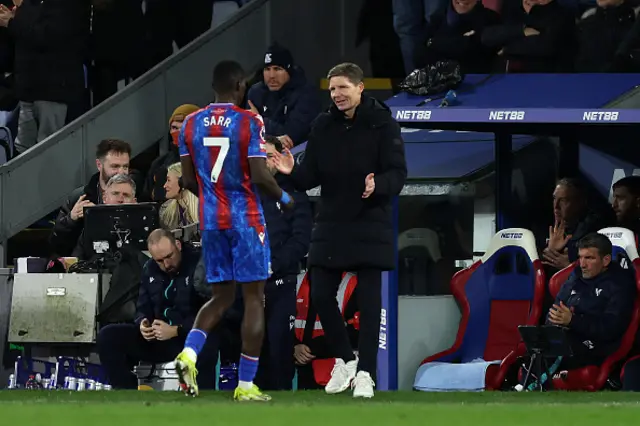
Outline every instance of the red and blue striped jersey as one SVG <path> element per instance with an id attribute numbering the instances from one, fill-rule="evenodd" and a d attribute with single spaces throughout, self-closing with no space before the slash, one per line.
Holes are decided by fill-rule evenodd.
<path id="1" fill-rule="evenodd" d="M 249 158 L 254 157 L 266 158 L 265 135 L 264 123 L 261 116 L 231 104 L 211 104 L 190 115 L 185 119 L 179 135 L 179 151 L 181 156 L 190 156 L 193 162 L 199 186 L 199 217 L 201 230 L 219 230 L 260 226 L 264 224 L 264 215 L 256 186 L 251 182 Z"/>

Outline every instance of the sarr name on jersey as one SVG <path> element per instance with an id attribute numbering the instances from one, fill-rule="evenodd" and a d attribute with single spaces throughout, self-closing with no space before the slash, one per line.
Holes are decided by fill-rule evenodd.
<path id="1" fill-rule="evenodd" d="M 226 118 L 223 116 L 213 116 L 211 117 L 204 117 L 203 122 L 204 126 L 206 127 L 218 125 L 217 126 L 229 127 L 231 123 L 231 118 Z"/>

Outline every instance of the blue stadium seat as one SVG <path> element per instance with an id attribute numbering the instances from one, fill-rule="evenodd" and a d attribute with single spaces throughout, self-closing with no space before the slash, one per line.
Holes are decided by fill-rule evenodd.
<path id="1" fill-rule="evenodd" d="M 516 359 L 520 338 L 517 327 L 521 325 L 537 325 L 541 312 L 545 287 L 545 277 L 542 264 L 538 257 L 534 236 L 531 231 L 518 228 L 501 230 L 492 239 L 489 248 L 483 258 L 477 261 L 471 266 L 455 274 L 451 282 L 451 290 L 460 308 L 462 316 L 454 345 L 449 349 L 425 359 L 422 364 L 431 362 L 466 363 L 481 359 L 488 361 L 502 361 L 500 365 L 492 365 L 487 370 L 485 378 L 485 389 L 499 390 L 504 382 L 507 371 Z"/>

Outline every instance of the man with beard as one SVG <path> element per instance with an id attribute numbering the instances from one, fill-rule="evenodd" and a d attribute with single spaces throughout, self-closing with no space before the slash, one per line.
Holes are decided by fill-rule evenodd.
<path id="1" fill-rule="evenodd" d="M 171 361 L 181 350 L 187 335 L 204 300 L 198 295 L 193 284 L 193 275 L 201 254 L 194 248 L 175 239 L 169 231 L 157 229 L 148 236 L 148 248 L 152 258 L 148 260 L 144 267 L 140 283 L 135 324 L 112 324 L 105 327 L 98 332 L 97 343 L 100 360 L 114 389 L 134 389 L 138 386 L 136 378 L 132 373 L 133 367 L 140 361 L 159 363 Z M 199 384 L 203 389 L 214 389 L 218 347 L 216 334 L 212 333 L 207 340 L 198 358 Z"/>
<path id="2" fill-rule="evenodd" d="M 640 176 L 628 176 L 615 182 L 612 187 L 613 193 L 612 207 L 615 213 L 618 226 L 629 229 L 635 233 L 637 245 L 638 234 L 640 233 Z"/>
<path id="3" fill-rule="evenodd" d="M 118 174 L 130 174 L 138 189 L 137 199 L 140 200 L 139 192 L 142 187 L 141 177 L 136 173 L 131 173 L 129 167 L 131 152 L 131 148 L 128 143 L 117 139 L 104 139 L 98 145 L 96 151 L 96 165 L 98 172 L 94 174 L 86 185 L 73 191 L 64 205 L 60 208 L 49 242 L 51 250 L 55 256 L 70 256 L 83 229 L 83 208 L 103 203 L 105 190 L 110 178 Z"/>

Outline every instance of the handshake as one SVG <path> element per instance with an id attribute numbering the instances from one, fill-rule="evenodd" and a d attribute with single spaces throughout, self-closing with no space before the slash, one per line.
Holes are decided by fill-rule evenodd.
<path id="1" fill-rule="evenodd" d="M 178 326 L 172 326 L 163 321 L 155 319 L 152 324 L 146 318 L 141 321 L 140 326 L 140 331 L 143 338 L 148 341 L 155 340 L 161 341 L 165 341 L 178 336 Z"/>

